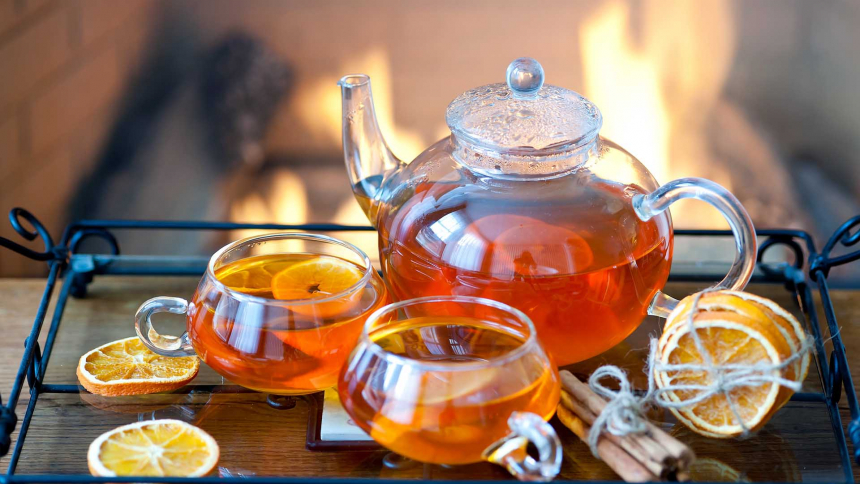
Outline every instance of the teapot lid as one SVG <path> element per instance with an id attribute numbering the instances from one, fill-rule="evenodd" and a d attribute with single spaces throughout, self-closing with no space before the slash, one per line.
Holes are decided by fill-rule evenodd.
<path id="1" fill-rule="evenodd" d="M 574 91 L 551 85 L 544 85 L 544 72 L 542 67 L 535 59 L 524 57 L 513 61 L 507 68 L 507 82 L 491 84 L 466 91 L 451 102 L 446 111 L 446 121 L 453 134 L 484 151 L 527 156 L 536 156 L 557 154 L 577 148 L 596 136 L 602 124 L 602 117 L 598 108 L 593 103 Z"/>

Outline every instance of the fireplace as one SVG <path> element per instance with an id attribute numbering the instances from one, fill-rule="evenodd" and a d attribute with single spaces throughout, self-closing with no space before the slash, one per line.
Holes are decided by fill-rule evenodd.
<path id="1" fill-rule="evenodd" d="M 846 218 L 860 212 L 860 98 L 857 94 L 860 6 L 833 2 L 666 2 L 613 0 L 583 3 L 557 0 L 537 3 L 509 2 L 306 2 L 289 0 L 246 3 L 194 0 L 44 4 L 14 1 L 14 15 L 0 23 L 0 71 L 16 70 L 0 91 L 0 210 L 23 205 L 46 221 L 55 235 L 72 218 L 150 218 L 366 224 L 351 194 L 341 155 L 340 98 L 335 82 L 343 74 L 361 72 L 371 75 L 380 125 L 394 152 L 406 161 L 447 133 L 443 113 L 449 101 L 467 88 L 504 80 L 504 69 L 513 58 L 525 55 L 537 58 L 547 71 L 547 82 L 579 91 L 600 106 L 605 120 L 602 134 L 630 150 L 663 182 L 683 176 L 703 176 L 725 185 L 743 201 L 758 227 L 792 227 L 811 231 L 819 241 Z M 178 240 L 168 233 L 148 240 L 120 240 L 127 253 L 208 253 L 239 234 Z M 672 209 L 677 228 L 726 228 L 718 214 L 705 205 L 687 201 Z M 2 251 L 0 275 L 40 275 L 44 268 Z M 38 67 L 24 52 L 44 53 Z M 368 252 L 376 251 L 371 237 L 361 243 Z M 8 225 L 3 224 L 0 235 L 10 236 Z"/>

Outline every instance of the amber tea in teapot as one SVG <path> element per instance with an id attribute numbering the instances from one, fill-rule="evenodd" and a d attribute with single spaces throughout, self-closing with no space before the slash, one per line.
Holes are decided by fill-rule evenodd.
<path id="1" fill-rule="evenodd" d="M 671 263 L 670 223 L 662 217 L 644 221 L 637 218 L 628 199 L 637 191 L 602 183 L 583 185 L 572 184 L 574 177 L 525 186 L 497 187 L 491 191 L 441 183 L 425 187 L 418 183 L 414 194 L 401 210 L 411 213 L 422 211 L 414 205 L 433 206 L 410 224 L 380 225 L 382 261 L 395 299 L 402 300 L 428 295 L 452 294 L 485 297 L 518 307 L 532 319 L 544 344 L 560 365 L 584 360 L 625 339 L 646 316 L 649 303 L 667 279 Z M 452 213 L 462 214 L 464 237 L 453 244 L 427 236 Z"/>
<path id="2" fill-rule="evenodd" d="M 342 78 L 344 151 L 356 198 L 379 233 L 379 250 L 384 272 L 396 300 L 433 295 L 477 295 L 506 303 L 528 314 L 557 365 L 566 365 L 592 357 L 612 347 L 633 331 L 648 314 L 666 317 L 678 302 L 660 292 L 667 280 L 672 260 L 673 236 L 668 206 L 678 200 L 691 197 L 711 204 L 725 216 L 734 234 L 736 253 L 728 274 L 717 286 L 739 290 L 747 284 L 755 263 L 755 235 L 749 216 L 733 194 L 711 181 L 695 178 L 677 179 L 661 186 L 633 155 L 598 134 L 603 120 L 598 107 L 574 91 L 544 84 L 543 68 L 533 59 L 521 58 L 509 65 L 506 83 L 491 84 L 466 91 L 451 102 L 445 116 L 452 135 L 437 142 L 409 163 L 400 162 L 388 149 L 375 120 L 369 78 L 358 74 Z"/>

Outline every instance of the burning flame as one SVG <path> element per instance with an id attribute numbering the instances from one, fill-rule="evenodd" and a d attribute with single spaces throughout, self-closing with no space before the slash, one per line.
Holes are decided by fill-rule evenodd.
<path id="1" fill-rule="evenodd" d="M 396 156 L 407 162 L 413 159 L 430 144 L 416 132 L 396 125 L 394 121 L 394 111 L 392 78 L 389 57 L 385 50 L 376 47 L 363 55 L 351 57 L 339 67 L 338 73 L 363 73 L 369 75 L 371 79 L 375 110 L 380 128 L 390 148 Z M 336 86 L 339 77 L 324 76 L 299 87 L 299 91 L 304 93 L 298 100 L 298 112 L 302 122 L 316 135 L 340 146 L 342 134 L 342 111 L 340 90 Z"/>
<path id="2" fill-rule="evenodd" d="M 648 58 L 647 54 L 640 52 L 628 37 L 629 25 L 629 5 L 616 2 L 608 5 L 581 29 L 581 40 L 586 89 L 589 97 L 600 109 L 604 118 L 602 134 L 623 146 L 642 161 L 657 179 L 665 181 L 668 174 L 668 148 L 669 126 L 668 112 L 661 94 L 659 77 L 656 66 Z"/>
<path id="3" fill-rule="evenodd" d="M 730 69 L 735 50 L 735 35 L 730 6 L 720 0 L 684 1 L 645 0 L 633 15 L 629 2 L 617 0 L 606 4 L 584 24 L 580 34 L 586 94 L 602 111 L 604 124 L 600 134 L 617 142 L 642 161 L 660 183 L 684 176 L 705 176 L 729 188 L 727 175 L 716 170 L 720 163 L 712 159 L 705 137 L 707 118 L 719 98 Z M 687 227 L 715 227 L 727 225 L 715 210 L 685 204 L 681 210 L 672 210 L 677 225 Z"/>
<path id="4" fill-rule="evenodd" d="M 378 123 L 389 147 L 396 156 L 407 162 L 411 161 L 427 147 L 430 143 L 415 131 L 398 126 L 394 120 L 393 84 L 389 57 L 386 51 L 380 48 L 373 48 L 362 55 L 351 57 L 339 67 L 338 73 L 363 73 L 370 76 L 373 90 L 374 105 Z M 339 77 L 321 77 L 310 82 L 305 86 L 300 86 L 300 90 L 308 94 L 300 96 L 298 110 L 301 119 L 313 134 L 339 146 L 341 142 L 342 132 L 342 110 L 340 90 L 335 87 Z M 342 202 L 333 221 L 335 223 L 357 225 L 366 224 L 368 220 L 352 196 Z M 357 237 L 355 241 L 368 255 L 377 253 L 375 238 Z"/>
<path id="5" fill-rule="evenodd" d="M 586 95 L 600 107 L 604 117 L 603 135 L 618 142 L 641 160 L 661 183 L 683 176 L 706 176 L 729 188 L 725 174 L 720 173 L 705 138 L 707 118 L 717 104 L 735 52 L 735 38 L 731 7 L 721 0 L 643 0 L 634 11 L 627 0 L 609 0 L 583 24 L 580 35 Z M 412 160 L 431 142 L 416 131 L 395 124 L 394 115 L 392 70 L 388 53 L 383 48 L 373 48 L 359 55 L 351 56 L 329 74 L 300 82 L 296 89 L 303 94 L 295 98 L 295 111 L 310 135 L 330 146 L 340 146 L 342 109 L 337 80 L 344 73 L 365 73 L 371 76 L 378 123 L 392 151 L 404 161 Z M 267 194 L 251 193 L 230 208 L 231 221 L 302 223 L 308 221 L 308 200 L 303 182 L 291 171 L 276 173 L 272 188 Z M 700 205 L 683 204 L 680 210 L 672 210 L 677 225 L 687 227 L 709 227 L 726 226 L 721 215 Z M 351 195 L 339 205 L 333 222 L 348 224 L 366 224 L 366 218 Z M 368 254 L 376 253 L 374 238 L 359 243 Z M 432 131 L 441 137 L 449 134 L 443 125 Z M 243 230 L 235 236 L 248 235 Z"/>
<path id="6" fill-rule="evenodd" d="M 328 145 L 340 147 L 342 132 L 342 112 L 340 91 L 336 84 L 342 73 L 366 73 L 371 77 L 377 120 L 390 148 L 397 156 L 406 161 L 412 160 L 430 144 L 416 132 L 396 125 L 394 119 L 392 78 L 389 57 L 384 50 L 377 48 L 358 56 L 352 56 L 333 73 L 301 83 L 297 90 L 303 94 L 295 99 L 297 115 L 310 134 Z M 230 212 L 230 220 L 255 223 L 268 222 L 295 224 L 308 222 L 308 201 L 305 187 L 301 179 L 291 171 L 276 172 L 272 190 L 265 197 L 258 193 L 250 193 L 232 206 Z M 350 225 L 367 224 L 367 219 L 350 193 L 348 198 L 341 203 L 334 218 L 331 222 Z M 373 257 L 377 252 L 375 234 L 371 237 L 360 236 L 348 238 Z M 238 231 L 233 235 L 237 238 L 254 235 L 257 231 Z M 314 222 L 325 222 L 316 218 Z"/>
<path id="7" fill-rule="evenodd" d="M 231 221 L 250 223 L 266 223 L 303 224 L 308 222 L 308 205 L 306 191 L 303 181 L 293 172 L 286 170 L 274 172 L 272 179 L 271 186 L 265 193 L 253 192 L 246 194 L 242 199 L 231 203 L 229 217 Z M 232 231 L 231 235 L 234 240 L 259 235 L 270 231 L 248 230 L 247 229 Z M 298 251 L 302 249 L 302 244 L 296 242 L 296 246 L 289 249 Z"/>
<path id="8" fill-rule="evenodd" d="M 368 223 L 366 216 L 357 202 L 351 198 L 341 203 L 331 223 L 347 225 L 364 225 Z M 347 234 L 343 234 L 347 240 L 359 248 L 368 255 L 375 265 L 379 267 L 378 260 L 379 256 L 378 247 L 378 237 L 376 232 L 354 232 Z"/>

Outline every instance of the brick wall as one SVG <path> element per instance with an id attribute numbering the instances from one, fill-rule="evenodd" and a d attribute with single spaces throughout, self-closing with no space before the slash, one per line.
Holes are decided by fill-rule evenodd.
<path id="1" fill-rule="evenodd" d="M 527 52 L 539 58 L 559 85 L 580 87 L 575 28 L 567 27 L 591 8 L 587 5 L 550 0 L 538 11 L 514 0 L 504 2 L 504 12 L 494 11 L 491 0 L 462 3 L 456 0 L 442 0 L 437 8 L 419 0 L 402 3 L 385 0 L 351 1 L 264 0 L 245 3 L 223 0 L 0 0 L 0 235 L 20 241 L 4 218 L 11 207 L 22 206 L 33 212 L 57 237 L 67 222 L 65 209 L 75 187 L 92 170 L 114 117 L 116 105 L 145 45 L 153 44 L 154 37 L 145 34 L 169 19 L 179 19 L 201 55 L 230 32 L 245 31 L 257 37 L 294 68 L 295 82 L 292 99 L 284 102 L 275 116 L 265 144 L 271 152 L 328 155 L 340 166 L 339 102 L 336 80 L 347 71 L 367 69 L 369 54 L 383 51 L 391 74 L 384 79 L 371 69 L 378 98 L 389 90 L 397 125 L 421 135 L 423 146 L 440 137 L 445 106 L 466 87 L 500 80 L 510 59 Z M 0 277 L 44 274 L 44 265 L 0 249 Z M 306 110 L 316 115 L 323 100 L 333 116 L 324 137 L 308 125 Z M 510 34 L 510 29 L 485 22 L 489 11 L 492 20 L 529 29 L 533 34 L 524 38 Z M 546 12 L 560 10 L 561 14 L 548 16 Z M 111 216 L 130 217 L 127 212 Z"/>
<path id="2" fill-rule="evenodd" d="M 56 238 L 65 224 L 65 208 L 75 186 L 92 168 L 114 115 L 116 104 L 129 77 L 133 73 L 148 32 L 157 3 L 145 0 L 0 0 L 0 215 L 0 235 L 21 242 L 20 238 L 10 230 L 6 215 L 13 206 L 24 206 L 45 223 Z M 43 266 L 5 250 L 0 250 L 0 275 L 37 275 L 45 272 Z"/>

